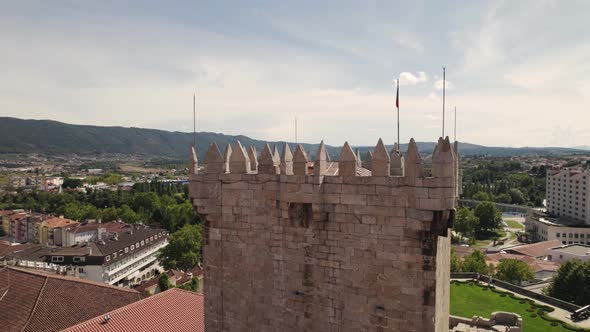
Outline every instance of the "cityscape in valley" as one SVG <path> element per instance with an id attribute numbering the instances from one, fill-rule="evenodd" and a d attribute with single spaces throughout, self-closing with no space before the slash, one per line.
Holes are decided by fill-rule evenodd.
<path id="1" fill-rule="evenodd" d="M 0 13 L 0 31 L 9 39 L 0 56 L 0 184 L 0 331 L 81 331 L 319 331 L 510 332 L 590 331 L 590 161 L 588 35 L 589 3 L 530 2 L 455 3 L 286 4 L 269 3 L 116 3 L 26 2 L 10 4 Z"/>

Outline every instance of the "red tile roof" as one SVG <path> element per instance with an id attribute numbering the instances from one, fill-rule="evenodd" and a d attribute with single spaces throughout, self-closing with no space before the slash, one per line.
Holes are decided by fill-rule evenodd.
<path id="1" fill-rule="evenodd" d="M 0 313 L 1 331 L 17 331 L 29 332 L 38 331 L 58 331 L 141 299 L 142 295 L 138 291 L 116 287 L 101 283 L 43 273 L 12 267 L 2 267 L 0 271 Z"/>
<path id="2" fill-rule="evenodd" d="M 547 271 L 557 271 L 561 265 L 559 263 L 537 259 L 533 257 L 524 255 L 503 253 L 487 254 L 486 257 L 486 263 L 489 264 L 498 265 L 502 260 L 507 259 L 513 259 L 522 261 L 526 263 L 534 272 Z"/>
<path id="3" fill-rule="evenodd" d="M 535 257 L 547 256 L 548 252 L 548 249 L 562 245 L 561 241 L 557 240 L 549 240 L 551 241 L 546 241 L 525 245 L 518 246 L 505 249 L 506 252 Z"/>
<path id="4" fill-rule="evenodd" d="M 175 288 L 166 291 L 99 316 L 65 330 L 64 332 L 92 332 L 96 331 L 107 332 L 129 332 L 136 331 L 149 332 L 172 331 L 204 332 L 204 297 L 200 294 Z M 109 315 L 110 319 L 105 322 L 105 315 Z"/>
<path id="5" fill-rule="evenodd" d="M 79 222 L 72 220 L 64 218 L 59 217 L 55 217 L 46 220 L 46 225 L 51 228 L 62 227 L 71 225 L 75 225 L 79 224 Z"/>

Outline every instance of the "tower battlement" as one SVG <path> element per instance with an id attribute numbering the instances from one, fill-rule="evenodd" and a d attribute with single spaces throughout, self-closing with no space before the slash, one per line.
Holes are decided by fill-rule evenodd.
<path id="1" fill-rule="evenodd" d="M 448 331 L 450 234 L 457 197 L 458 156 L 448 138 L 439 140 L 432 157 L 432 177 L 423 177 L 422 162 L 415 141 L 411 140 L 405 157 L 395 149 L 388 153 L 381 139 L 377 144 L 366 169 L 346 142 L 337 161 L 330 162 L 322 142 L 312 163 L 300 144 L 293 153 L 286 144 L 280 157 L 277 149 L 266 144 L 259 157 L 254 149 L 246 149 L 238 141 L 222 155 L 215 142 L 210 146 L 203 163 L 203 173 L 198 173 L 196 153 L 191 149 L 190 196 L 197 213 L 203 217 L 205 318 L 207 331 L 361 331 Z"/>

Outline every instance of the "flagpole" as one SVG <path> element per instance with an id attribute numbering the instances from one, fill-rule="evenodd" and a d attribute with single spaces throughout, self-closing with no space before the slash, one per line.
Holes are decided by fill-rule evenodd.
<path id="1" fill-rule="evenodd" d="M 454 112 L 454 141 L 457 141 L 457 137 L 456 133 L 457 127 L 457 109 L 455 105 Z"/>
<path id="2" fill-rule="evenodd" d="M 297 116 L 295 116 L 295 142 L 297 145 L 298 141 L 298 129 Z"/>
<path id="3" fill-rule="evenodd" d="M 397 116 L 397 135 L 398 151 L 400 151 L 401 150 L 400 145 L 400 132 L 399 113 L 399 79 L 397 79 L 397 91 L 396 98 Z"/>
<path id="4" fill-rule="evenodd" d="M 193 146 L 196 150 L 196 93 L 194 93 L 193 96 Z"/>
<path id="5" fill-rule="evenodd" d="M 445 136 L 445 98 L 446 82 L 445 71 L 445 67 L 443 67 L 443 102 L 442 109 L 443 113 L 442 118 L 442 138 L 446 137 Z"/>

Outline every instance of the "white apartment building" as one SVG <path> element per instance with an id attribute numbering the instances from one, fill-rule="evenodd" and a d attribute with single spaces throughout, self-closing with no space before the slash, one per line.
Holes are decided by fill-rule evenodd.
<path id="1" fill-rule="evenodd" d="M 549 215 L 554 217 L 571 219 L 577 221 L 581 224 L 590 224 L 590 205 L 588 201 L 590 197 L 590 172 L 579 169 L 573 169 L 563 168 L 555 170 L 548 170 L 546 184 L 546 199 L 547 211 Z"/>
<path id="2" fill-rule="evenodd" d="M 45 256 L 47 262 L 59 265 L 66 268 L 67 273 L 83 279 L 87 279 L 119 286 L 128 287 L 138 284 L 142 281 L 150 278 L 163 270 L 159 263 L 157 258 L 159 250 L 168 244 L 168 232 L 161 229 L 153 229 L 143 226 L 136 226 L 123 232 L 113 232 L 109 238 L 96 243 L 92 242 L 67 248 L 56 250 Z"/>

